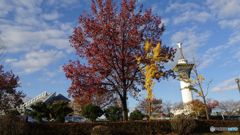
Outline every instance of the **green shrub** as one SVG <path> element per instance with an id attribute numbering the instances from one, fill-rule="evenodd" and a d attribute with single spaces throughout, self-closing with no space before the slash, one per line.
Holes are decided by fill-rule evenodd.
<path id="1" fill-rule="evenodd" d="M 174 114 L 173 113 L 169 113 L 165 116 L 167 117 L 171 117 L 170 118 L 174 116 Z"/>
<path id="2" fill-rule="evenodd" d="M 20 115 L 19 111 L 15 109 L 14 110 L 10 110 L 8 113 L 8 114 L 13 115 L 15 116 Z"/>
<path id="3" fill-rule="evenodd" d="M 134 110 L 134 111 L 130 113 L 130 119 L 131 121 L 138 120 L 143 120 L 143 114 L 138 110 Z"/>
<path id="4" fill-rule="evenodd" d="M 122 109 L 117 105 L 113 106 L 108 106 L 106 110 L 105 111 L 105 115 L 108 120 L 113 121 L 119 121 L 122 117 Z"/>
<path id="5" fill-rule="evenodd" d="M 37 119 L 37 123 L 39 123 L 43 122 L 42 119 L 43 118 L 45 118 L 49 120 L 50 118 L 50 112 L 49 108 L 48 108 L 46 103 L 42 102 L 37 102 L 36 104 L 32 105 L 31 104 L 31 108 L 34 110 L 30 112 L 29 115 L 30 116 L 34 118 L 36 121 Z"/>
<path id="6" fill-rule="evenodd" d="M 64 123 L 65 121 L 65 117 L 70 113 L 74 111 L 72 109 L 68 107 L 68 102 L 57 102 L 55 103 L 50 106 L 49 106 L 51 114 L 55 121 L 55 122 Z"/>
<path id="7" fill-rule="evenodd" d="M 103 111 L 99 106 L 93 104 L 89 104 L 84 107 L 82 112 L 83 116 L 89 119 L 93 122 L 96 121 L 97 118 L 103 115 L 104 112 Z"/>

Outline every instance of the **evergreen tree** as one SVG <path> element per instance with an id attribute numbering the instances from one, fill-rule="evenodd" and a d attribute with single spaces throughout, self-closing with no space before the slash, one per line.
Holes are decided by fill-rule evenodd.
<path id="1" fill-rule="evenodd" d="M 31 105 L 31 107 L 33 110 L 33 111 L 29 113 L 29 117 L 30 116 L 37 120 L 37 123 L 41 123 L 42 122 L 42 118 L 45 118 L 49 120 L 50 118 L 50 111 L 46 104 L 47 103 L 42 102 L 38 102 L 34 105 Z"/>
<path id="2" fill-rule="evenodd" d="M 53 102 L 53 106 L 52 104 L 50 110 L 51 110 L 51 114 L 55 121 L 58 122 L 64 123 L 65 119 L 65 117 L 70 113 L 74 111 L 69 107 L 68 106 L 68 102 L 55 102 L 54 104 Z"/>
<path id="3" fill-rule="evenodd" d="M 140 112 L 142 111 L 140 111 L 136 109 L 136 110 L 130 113 L 130 119 L 131 121 L 138 120 L 142 120 L 143 118 L 143 114 Z"/>
<path id="4" fill-rule="evenodd" d="M 106 110 L 105 111 L 105 115 L 108 120 L 113 121 L 119 121 L 120 119 L 121 117 L 122 119 L 122 109 L 117 105 L 113 106 L 108 106 Z"/>
<path id="5" fill-rule="evenodd" d="M 89 119 L 93 122 L 95 122 L 98 117 L 102 116 L 104 112 L 103 111 L 99 106 L 93 104 L 89 104 L 84 107 L 82 112 L 83 116 Z"/>

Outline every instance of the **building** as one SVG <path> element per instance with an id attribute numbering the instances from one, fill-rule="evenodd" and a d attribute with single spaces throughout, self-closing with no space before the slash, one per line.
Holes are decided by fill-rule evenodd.
<path id="1" fill-rule="evenodd" d="M 20 112 L 24 114 L 25 114 L 30 111 L 32 111 L 31 105 L 33 105 L 37 103 L 38 102 L 43 102 L 47 104 L 52 104 L 53 102 L 60 101 L 65 101 L 70 102 L 70 100 L 61 94 L 60 93 L 56 95 L 56 91 L 53 92 L 49 94 L 48 95 L 46 91 L 42 93 L 36 97 L 21 105 L 19 106 L 21 107 L 17 108 L 19 111 Z"/>
<path id="2" fill-rule="evenodd" d="M 185 104 L 192 101 L 193 99 L 192 91 L 187 87 L 191 85 L 190 84 L 187 80 L 190 78 L 190 74 L 192 69 L 194 65 L 194 63 L 188 63 L 188 62 L 184 57 L 182 51 L 182 43 L 178 42 L 179 50 L 180 54 L 180 58 L 179 58 L 178 62 L 173 69 L 180 77 L 179 77 L 181 89 L 182 96 L 182 100 L 184 105 L 184 109 L 175 109 L 171 110 L 171 113 L 175 114 L 173 115 L 183 114 L 181 113 L 188 114 L 189 114 L 191 110 L 191 107 L 186 105 Z"/>

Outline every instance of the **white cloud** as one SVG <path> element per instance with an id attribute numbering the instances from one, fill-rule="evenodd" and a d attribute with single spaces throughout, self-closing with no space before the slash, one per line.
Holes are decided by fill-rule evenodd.
<path id="1" fill-rule="evenodd" d="M 159 10 L 158 4 L 156 2 L 155 4 L 152 4 L 151 8 L 153 13 L 154 12 L 155 12 Z"/>
<path id="2" fill-rule="evenodd" d="M 229 48 L 230 45 L 234 45 L 240 42 L 240 33 L 235 33 L 235 35 L 234 35 L 229 38 L 229 42 L 227 43 Z"/>
<path id="3" fill-rule="evenodd" d="M 57 29 L 39 30 L 41 31 L 32 30 L 32 28 L 30 27 L 22 27 L 7 25 L 2 25 L 1 24 L 0 29 L 2 32 L 0 35 L 7 43 L 7 51 L 11 53 L 12 52 L 26 51 L 30 51 L 34 50 L 39 49 L 40 46 L 45 45 L 49 45 L 54 46 L 59 49 L 65 49 L 70 48 L 69 45 L 67 38 L 66 40 L 65 38 L 66 33 L 63 31 Z"/>
<path id="4" fill-rule="evenodd" d="M 54 10 L 49 14 L 43 14 L 43 17 L 47 20 L 55 20 L 64 15 L 60 14 L 55 10 Z"/>
<path id="5" fill-rule="evenodd" d="M 177 48 L 177 43 L 180 42 L 182 42 L 184 47 L 185 46 L 189 47 L 191 46 L 195 46 L 194 48 L 196 49 L 192 50 L 188 50 L 188 52 L 196 50 L 197 48 L 198 47 L 203 45 L 203 41 L 204 42 L 210 37 L 211 33 L 207 31 L 203 33 L 196 33 L 195 28 L 190 28 L 192 29 L 187 29 L 183 31 L 179 31 L 172 35 L 171 39 L 172 43 L 172 45 L 176 46 Z M 191 49 L 193 49 L 192 47 Z M 186 52 L 186 49 L 185 50 Z"/>
<path id="6" fill-rule="evenodd" d="M 227 43 L 220 45 L 214 45 L 214 47 L 208 49 L 203 56 L 203 62 L 200 66 L 200 68 L 203 68 L 207 66 L 204 66 L 210 64 L 208 63 L 213 63 L 214 60 L 219 59 L 221 58 L 221 54 L 228 49 L 234 47 L 236 48 L 235 51 L 232 52 L 233 55 L 229 56 L 231 59 L 235 58 L 239 60 L 237 61 L 240 61 L 239 56 L 240 58 L 240 54 L 238 50 L 240 49 L 236 47 L 236 44 L 239 44 L 240 40 L 240 33 L 236 32 L 231 35 L 233 36 L 230 36 Z M 222 66 L 226 65 L 226 63 L 225 63 L 220 66 Z M 229 60 L 227 63 L 230 64 Z M 235 56 L 234 54 L 235 52 Z"/>
<path id="7" fill-rule="evenodd" d="M 51 80 L 48 78 L 39 78 L 38 81 L 42 82 L 46 82 Z"/>
<path id="8" fill-rule="evenodd" d="M 140 2 L 141 3 L 147 1 L 145 0 L 139 0 L 136 2 Z"/>
<path id="9" fill-rule="evenodd" d="M 214 92 L 226 91 L 231 90 L 237 89 L 238 86 L 237 85 L 235 81 L 235 78 L 233 78 L 228 80 L 227 80 L 221 83 L 214 87 L 211 91 Z"/>
<path id="10" fill-rule="evenodd" d="M 206 11 L 205 7 L 201 7 L 198 5 L 194 3 L 186 3 L 182 4 L 177 2 L 170 5 L 170 6 L 166 8 L 165 12 L 169 12 L 174 10 L 174 14 L 175 14 L 172 19 L 173 19 L 173 24 L 185 23 L 189 21 L 194 22 L 192 21 L 196 21 L 199 22 L 204 23 L 211 18 L 212 15 Z"/>
<path id="11" fill-rule="evenodd" d="M 232 60 L 228 60 L 230 61 L 227 61 L 220 66 L 220 67 L 231 66 L 232 66 L 234 62 Z"/>
<path id="12" fill-rule="evenodd" d="M 63 23 L 58 21 L 57 19 L 62 16 L 54 7 L 55 7 L 56 2 L 60 4 L 70 5 L 78 2 L 77 0 L 61 1 L 52 1 L 54 5 L 52 10 L 48 11 L 41 7 L 41 5 L 46 4 L 41 0 L 28 1 L 30 0 L 13 1 L 11 2 L 3 0 L 5 1 L 1 2 L 0 9 L 4 9 L 0 11 L 0 17 L 2 13 L 8 15 L 11 11 L 14 19 L 8 20 L 4 18 L 0 20 L 1 25 L 0 26 L 0 37 L 6 41 L 7 48 L 6 49 L 8 53 L 14 53 L 22 51 L 33 51 L 38 50 L 44 45 L 57 47 L 55 48 L 60 49 L 64 49 L 68 53 L 73 52 L 69 45 L 68 38 L 69 34 L 71 34 L 73 30 L 73 22 L 69 22 Z M 46 20 L 54 20 L 54 24 L 46 22 Z M 5 6 L 9 10 L 4 10 Z M 12 9 L 8 6 L 14 7 Z"/>
<path id="13" fill-rule="evenodd" d="M 239 9 L 240 5 L 240 1 L 238 0 L 216 0 L 218 1 L 212 0 L 207 0 L 207 4 L 214 14 L 218 16 L 218 18 L 225 18 L 234 17 L 238 16 L 239 18 L 240 7 Z"/>
<path id="14" fill-rule="evenodd" d="M 58 70 L 57 71 L 61 73 L 62 71 L 63 73 L 63 66 L 60 66 Z"/>
<path id="15" fill-rule="evenodd" d="M 55 5 L 56 8 L 79 8 L 83 5 L 79 4 L 79 0 L 48 0 L 46 4 L 51 6 L 54 5 Z M 88 0 L 81 0 L 81 2 L 91 2 Z"/>
<path id="16" fill-rule="evenodd" d="M 15 62 L 18 60 L 16 59 L 9 59 L 9 58 L 5 60 L 6 63 L 10 63 Z"/>
<path id="17" fill-rule="evenodd" d="M 237 51 L 237 52 L 234 57 L 234 58 L 238 59 L 239 63 L 240 61 L 240 48 L 238 49 L 239 51 Z"/>
<path id="18" fill-rule="evenodd" d="M 197 21 L 203 23 L 204 23 L 209 19 L 211 18 L 211 14 L 210 14 L 206 12 L 190 11 L 186 11 L 188 12 L 184 12 L 184 13 L 173 18 L 173 23 L 175 24 L 184 23 L 188 21 Z"/>
<path id="19" fill-rule="evenodd" d="M 164 23 L 164 27 L 165 26 L 169 23 L 169 19 L 167 18 L 163 18 L 165 19 L 161 19 L 162 23 Z"/>
<path id="20" fill-rule="evenodd" d="M 218 23 L 219 24 L 221 28 L 228 28 L 237 29 L 235 28 L 239 29 L 240 27 L 240 19 L 235 19 L 233 20 L 223 20 Z"/>
<path id="21" fill-rule="evenodd" d="M 213 63 L 214 62 L 214 58 L 206 58 L 209 56 L 206 56 L 202 58 L 204 59 L 203 62 L 199 65 L 199 69 L 202 69 L 207 67 Z"/>
<path id="22" fill-rule="evenodd" d="M 48 38 L 50 39 L 46 39 L 44 43 L 48 45 L 54 46 L 58 49 L 66 49 L 70 48 L 70 46 L 69 39 L 60 39 L 62 38 L 58 39 L 52 39 Z"/>
<path id="23" fill-rule="evenodd" d="M 40 19 L 39 21 L 39 16 L 42 12 L 40 6 L 42 2 L 42 0 L 36 0 L 32 1 L 26 0 L 22 0 L 20 1 L 14 1 L 13 4 L 15 8 L 15 11 L 16 13 L 14 17 L 15 17 L 15 21 L 20 24 L 27 25 L 33 25 L 37 26 L 42 24 L 43 23 Z"/>
<path id="24" fill-rule="evenodd" d="M 196 56 L 196 53 L 197 51 L 200 47 L 205 45 L 205 43 L 211 35 L 211 33 L 207 31 L 202 33 L 196 33 L 195 27 L 189 29 L 185 29 L 184 31 L 179 31 L 172 35 L 171 40 L 172 44 L 170 45 L 174 47 L 172 48 L 178 48 L 177 45 L 178 42 L 182 42 L 183 46 L 182 48 L 183 54 L 184 57 L 189 61 L 193 60 L 192 59 L 192 55 Z M 174 67 L 177 62 L 177 61 L 179 58 L 179 51 L 178 49 L 174 59 L 174 62 L 170 62 L 166 65 L 169 67 Z"/>
<path id="25" fill-rule="evenodd" d="M 25 103 L 31 100 L 32 98 L 31 97 L 27 95 L 27 96 L 23 98 L 23 102 Z"/>
<path id="26" fill-rule="evenodd" d="M 13 10 L 13 5 L 9 3 L 9 0 L 1 0 L 0 9 L 0 17 L 4 17 L 10 12 Z"/>
<path id="27" fill-rule="evenodd" d="M 55 71 L 51 72 L 46 70 L 44 71 L 44 75 L 45 75 L 51 78 L 57 75 L 57 72 L 53 72 Z"/>
<path id="28" fill-rule="evenodd" d="M 168 12 L 172 11 L 173 10 L 180 11 L 178 12 L 183 12 L 188 11 L 194 9 L 200 9 L 200 6 L 194 3 L 188 3 L 182 4 L 178 3 L 174 3 L 169 6 L 171 7 L 167 7 L 165 11 Z"/>
<path id="29" fill-rule="evenodd" d="M 46 51 L 40 50 L 40 51 L 28 53 L 25 56 L 25 58 L 16 62 L 12 62 L 11 65 L 16 68 L 19 68 L 23 70 L 21 73 L 23 73 L 27 74 L 35 72 L 40 70 L 52 63 L 58 61 L 63 55 L 62 51 L 56 51 L 50 50 L 52 51 Z"/>
<path id="30" fill-rule="evenodd" d="M 51 84 L 55 84 L 57 82 L 55 81 L 51 81 Z"/>

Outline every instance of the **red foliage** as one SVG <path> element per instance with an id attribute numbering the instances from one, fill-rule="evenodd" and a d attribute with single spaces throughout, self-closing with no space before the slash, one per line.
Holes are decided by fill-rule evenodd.
<path id="1" fill-rule="evenodd" d="M 213 112 L 212 111 L 212 109 L 214 109 L 217 105 L 218 107 L 219 102 L 216 100 L 211 101 L 213 100 L 208 98 L 206 101 L 209 113 Z"/>
<path id="2" fill-rule="evenodd" d="M 117 97 L 113 97 L 111 93 L 108 92 L 102 93 L 95 92 L 94 94 L 90 96 L 84 95 L 83 95 L 79 97 L 75 97 L 74 99 L 74 103 L 78 104 L 77 105 L 77 106 L 76 110 L 73 111 L 80 111 L 81 114 L 81 110 L 85 107 L 84 106 L 91 103 L 96 105 L 100 107 L 100 108 L 104 108 L 109 105 L 117 104 L 118 97 L 117 99 Z"/>
<path id="3" fill-rule="evenodd" d="M 74 29 L 73 36 L 70 36 L 71 47 L 76 48 L 76 55 L 87 60 L 88 65 L 81 64 L 79 60 L 75 61 L 70 60 L 68 64 L 63 67 L 67 78 L 71 79 L 72 83 L 68 91 L 70 97 L 80 97 L 83 95 L 91 95 L 97 92 L 106 91 L 110 91 L 118 95 L 122 103 L 124 114 L 124 119 L 127 120 L 127 92 L 134 97 L 141 91 L 137 86 L 137 84 L 144 84 L 144 76 L 140 71 L 135 56 L 140 57 L 143 64 L 149 62 L 145 59 L 146 54 L 142 48 L 147 38 L 155 45 L 157 42 L 161 42 L 160 37 L 165 29 L 163 25 L 161 27 L 161 18 L 157 16 L 152 15 L 151 10 L 145 10 L 145 13 L 142 13 L 142 5 L 139 11 L 134 11 L 136 7 L 136 0 L 122 0 L 120 11 L 113 0 L 92 0 L 92 5 L 91 9 L 94 15 L 89 15 L 85 13 L 79 17 L 79 24 L 82 25 Z M 162 51 L 163 57 L 168 54 L 169 58 L 166 60 L 158 63 L 159 73 L 166 72 L 162 77 L 164 79 L 170 76 L 174 76 L 174 72 L 171 70 L 164 71 L 164 66 L 162 65 L 170 60 L 173 60 L 176 50 L 166 46 L 162 46 L 163 50 Z"/>
<path id="4" fill-rule="evenodd" d="M 152 105 L 152 109 L 151 107 L 152 111 L 153 112 L 151 113 L 155 115 L 160 114 L 164 111 L 161 104 L 162 104 L 162 100 L 160 99 L 158 99 L 154 98 L 151 103 Z M 137 106 L 137 110 L 138 109 L 143 112 L 144 115 L 148 115 L 149 113 L 149 100 L 145 98 L 144 99 L 139 102 L 141 103 Z"/>
<path id="5" fill-rule="evenodd" d="M 204 108 L 204 103 L 198 99 L 195 99 L 195 100 L 188 102 L 187 105 L 191 105 L 191 108 L 193 112 L 191 114 L 195 116 L 196 114 L 194 113 L 199 112 L 199 114 L 201 117 L 205 117 L 206 115 L 205 106 Z"/>
<path id="6" fill-rule="evenodd" d="M 0 110 L 3 110 L 4 112 L 8 111 L 8 109 L 14 106 L 21 105 L 19 104 L 23 103 L 22 98 L 25 97 L 25 93 L 24 95 L 22 91 L 17 91 L 16 88 L 19 87 L 19 77 L 14 75 L 12 72 L 13 71 L 8 72 L 4 72 L 3 70 L 3 66 L 1 64 L 0 69 Z"/>
<path id="7" fill-rule="evenodd" d="M 186 103 L 192 105 L 192 109 L 194 112 L 193 114 L 198 111 L 200 114 L 200 115 L 205 116 L 206 112 L 205 110 L 204 103 L 198 99 L 192 101 L 188 103 Z M 209 114 L 211 113 L 212 109 L 213 109 L 217 106 L 219 102 L 217 100 L 213 100 L 213 102 L 211 99 L 207 99 L 206 101 L 208 109 Z"/>

